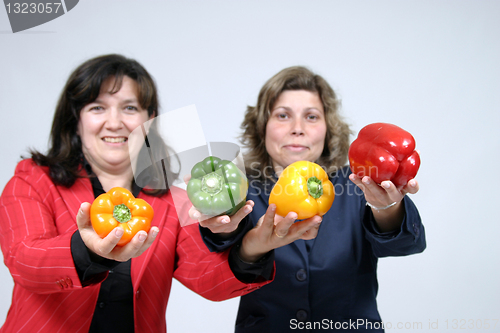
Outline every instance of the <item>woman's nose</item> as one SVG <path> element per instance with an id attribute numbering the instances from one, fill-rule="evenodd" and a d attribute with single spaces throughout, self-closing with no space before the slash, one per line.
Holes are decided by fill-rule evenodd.
<path id="1" fill-rule="evenodd" d="M 118 110 L 113 108 L 108 112 L 108 116 L 106 120 L 106 127 L 109 129 L 116 129 L 114 130 L 121 128 L 123 125 L 122 121 L 121 114 Z"/>
<path id="2" fill-rule="evenodd" d="M 304 135 L 304 126 L 303 122 L 299 119 L 296 120 L 292 122 L 292 127 L 291 134 L 294 135 Z"/>

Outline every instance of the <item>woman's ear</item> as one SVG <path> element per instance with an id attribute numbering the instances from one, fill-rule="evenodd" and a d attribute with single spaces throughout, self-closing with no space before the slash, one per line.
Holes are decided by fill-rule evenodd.
<path id="1" fill-rule="evenodd" d="M 154 110 L 151 115 L 150 114 L 149 120 L 151 120 L 157 116 L 158 116 L 158 110 Z"/>

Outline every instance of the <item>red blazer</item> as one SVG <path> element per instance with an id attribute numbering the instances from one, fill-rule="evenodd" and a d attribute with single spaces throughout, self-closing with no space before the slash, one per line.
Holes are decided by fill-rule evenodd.
<path id="1" fill-rule="evenodd" d="M 88 332 L 98 296 L 100 285 L 104 278 L 89 286 L 82 287 L 73 262 L 70 246 L 71 237 L 77 228 L 75 217 L 82 202 L 93 202 L 94 196 L 90 181 L 85 178 L 78 179 L 71 189 L 55 185 L 48 176 L 47 169 L 35 165 L 29 158 L 18 163 L 14 176 L 6 186 L 0 198 L 0 241 L 5 263 L 14 279 L 12 303 L 5 322 L 0 329 L 0 333 L 13 332 Z M 134 293 L 135 332 L 166 332 L 166 309 L 173 276 L 190 289 L 210 300 L 219 301 L 243 295 L 267 283 L 245 284 L 236 279 L 228 265 L 228 251 L 221 253 L 210 253 L 201 239 L 197 224 L 181 227 L 170 192 L 162 197 L 148 196 L 141 192 L 140 196 L 151 204 L 155 212 L 152 224 L 158 226 L 160 231 L 156 239 L 149 249 L 131 262 L 131 276 Z M 187 213 L 188 201 L 181 213 Z"/>

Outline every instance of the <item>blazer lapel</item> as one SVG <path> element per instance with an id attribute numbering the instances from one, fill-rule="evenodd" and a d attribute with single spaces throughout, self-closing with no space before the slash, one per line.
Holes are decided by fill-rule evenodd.
<path id="1" fill-rule="evenodd" d="M 307 263 L 308 265 L 309 257 L 309 253 L 307 250 L 306 245 L 304 240 L 300 239 L 294 242 L 289 245 L 294 248 L 294 250 L 298 251 Z"/>
<path id="2" fill-rule="evenodd" d="M 85 202 L 93 203 L 94 197 L 92 187 L 89 178 L 78 178 L 73 186 L 67 188 L 63 186 L 57 186 L 57 189 L 64 203 L 68 209 L 69 213 L 74 224 L 76 227 L 76 216 L 79 210 L 82 203 Z"/>
<path id="3" fill-rule="evenodd" d="M 154 209 L 154 217 L 152 222 L 152 226 L 157 226 L 160 230 L 155 240 L 149 248 L 138 257 L 132 258 L 131 265 L 131 276 L 133 285 L 134 293 L 137 291 L 142 277 L 149 261 L 159 242 L 163 229 L 164 224 L 167 219 L 168 208 L 173 208 L 170 202 L 165 199 L 165 196 L 159 197 L 147 196 L 142 191 L 139 197 L 147 201 Z"/>

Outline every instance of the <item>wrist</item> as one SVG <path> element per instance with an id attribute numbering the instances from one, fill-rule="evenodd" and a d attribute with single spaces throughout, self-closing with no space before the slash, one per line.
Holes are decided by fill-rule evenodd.
<path id="1" fill-rule="evenodd" d="M 256 262 L 261 258 L 267 253 L 270 251 L 264 251 L 253 250 L 251 245 L 246 242 L 245 241 L 245 237 L 242 242 L 238 247 L 237 252 L 236 252 L 241 261 L 251 264 Z"/>
<path id="2" fill-rule="evenodd" d="M 378 206 L 373 205 L 367 201 L 366 204 L 368 206 L 374 210 L 379 212 L 380 211 L 386 210 L 396 205 L 398 202 L 396 201 L 392 203 L 385 206 L 378 207 Z"/>
<path id="3" fill-rule="evenodd" d="M 381 232 L 388 232 L 393 231 L 400 228 L 402 222 L 404 217 L 404 206 L 401 201 L 397 203 L 388 208 L 381 210 L 377 210 L 373 208 L 371 209 L 376 223 L 378 227 Z"/>

